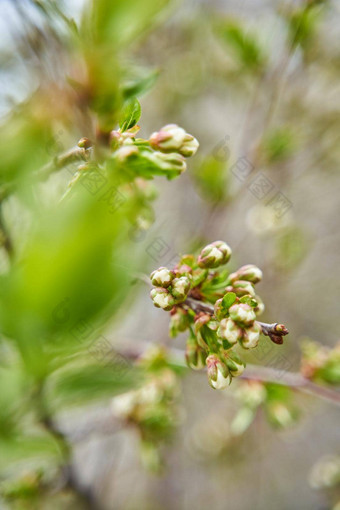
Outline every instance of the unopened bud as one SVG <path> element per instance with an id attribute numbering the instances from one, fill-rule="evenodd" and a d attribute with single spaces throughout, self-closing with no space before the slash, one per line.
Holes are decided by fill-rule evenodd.
<path id="1" fill-rule="evenodd" d="M 91 141 L 88 138 L 84 137 L 80 139 L 77 144 L 79 148 L 89 149 L 92 145 Z"/>
<path id="2" fill-rule="evenodd" d="M 233 291 L 238 297 L 241 297 L 245 295 L 249 295 L 253 297 L 255 296 L 255 290 L 252 284 L 253 283 L 251 283 L 247 281 L 238 280 L 233 282 L 232 286 L 225 287 L 227 292 Z"/>
<path id="3" fill-rule="evenodd" d="M 230 318 L 236 322 L 246 326 L 251 326 L 254 322 L 256 318 L 256 315 L 252 307 L 244 303 L 236 304 L 231 306 L 229 310 Z"/>
<path id="4" fill-rule="evenodd" d="M 248 264 L 243 266 L 237 270 L 237 272 L 232 275 L 228 276 L 233 278 L 233 275 L 236 274 L 238 280 L 243 280 L 248 281 L 255 284 L 262 280 L 262 275 L 263 277 L 262 271 L 256 266 L 252 264 Z"/>
<path id="5" fill-rule="evenodd" d="M 186 352 L 185 354 L 187 365 L 191 368 L 195 370 L 199 370 L 204 368 L 206 359 L 206 352 L 202 347 L 197 344 L 196 339 L 188 338 L 186 346 Z"/>
<path id="6" fill-rule="evenodd" d="M 123 163 L 130 158 L 135 156 L 139 153 L 138 148 L 134 145 L 124 145 L 116 150 L 114 153 L 114 158 L 121 163 Z"/>
<path id="7" fill-rule="evenodd" d="M 232 252 L 230 247 L 226 243 L 222 241 L 216 241 L 204 247 L 200 254 L 198 258 L 198 265 L 203 268 L 215 268 L 225 264 L 229 261 Z"/>
<path id="8" fill-rule="evenodd" d="M 160 287 L 167 288 L 171 283 L 174 278 L 174 274 L 168 268 L 164 267 L 161 267 L 151 273 L 150 277 L 152 284 L 158 287 Z"/>
<path id="9" fill-rule="evenodd" d="M 226 363 L 231 375 L 234 377 L 241 376 L 244 371 L 246 365 L 237 354 L 233 353 L 231 354 L 233 355 L 228 355 L 226 359 Z"/>
<path id="10" fill-rule="evenodd" d="M 232 378 L 229 372 L 227 365 L 221 361 L 219 357 L 215 354 L 211 354 L 206 358 L 207 371 L 208 379 L 211 386 L 215 389 L 224 389 L 230 385 Z"/>
<path id="11" fill-rule="evenodd" d="M 259 325 L 255 322 L 254 323 L 254 324 L 244 330 L 242 339 L 240 340 L 240 344 L 243 348 L 247 349 L 251 349 L 256 347 L 258 344 L 261 332 L 261 329 Z"/>
<path id="12" fill-rule="evenodd" d="M 171 313 L 171 317 L 169 327 L 170 337 L 174 338 L 175 337 L 177 336 L 179 332 L 183 332 L 187 329 L 189 325 L 189 321 L 188 312 L 176 306 L 175 313 Z"/>
<path id="13" fill-rule="evenodd" d="M 199 144 L 197 140 L 183 129 L 175 124 L 170 124 L 165 126 L 158 132 L 153 133 L 149 139 L 151 147 L 166 153 L 173 152 L 178 152 L 185 157 L 189 157 L 195 154 L 198 148 Z"/>
<path id="14" fill-rule="evenodd" d="M 177 278 L 175 278 L 172 282 L 171 289 L 171 293 L 176 300 L 178 302 L 183 301 L 185 300 L 190 289 L 190 281 L 188 277 L 184 276 L 181 277 Z"/>
<path id="15" fill-rule="evenodd" d="M 221 319 L 217 333 L 218 337 L 228 341 L 230 344 L 234 344 L 242 338 L 243 331 L 233 320 L 229 318 Z"/>
<path id="16" fill-rule="evenodd" d="M 179 154 L 174 152 L 167 154 L 158 151 L 152 153 L 147 151 L 143 151 L 143 156 L 147 159 L 153 164 L 165 171 L 177 171 L 179 174 L 185 171 L 187 167 L 184 158 Z"/>
<path id="17" fill-rule="evenodd" d="M 223 299 L 221 298 L 215 302 L 214 309 L 214 314 L 216 318 L 216 319 L 220 321 L 226 317 L 228 313 L 228 311 L 223 304 Z"/>
<path id="18" fill-rule="evenodd" d="M 175 300 L 168 290 L 164 288 L 155 288 L 150 291 L 150 296 L 153 301 L 154 305 L 159 308 L 161 308 L 167 311 L 170 311 L 174 305 L 175 304 Z"/>

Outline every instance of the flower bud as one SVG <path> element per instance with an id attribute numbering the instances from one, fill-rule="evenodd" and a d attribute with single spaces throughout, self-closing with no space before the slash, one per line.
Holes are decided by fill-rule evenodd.
<path id="1" fill-rule="evenodd" d="M 225 287 L 227 292 L 233 291 L 239 297 L 241 297 L 245 295 L 249 295 L 253 297 L 255 296 L 255 290 L 252 284 L 253 283 L 251 283 L 247 281 L 238 280 L 233 282 L 232 286 Z"/>
<path id="2" fill-rule="evenodd" d="M 174 338 L 175 337 L 177 336 L 179 332 L 183 332 L 187 329 L 189 325 L 189 321 L 188 312 L 178 307 L 177 307 L 173 310 L 177 310 L 173 314 L 171 311 L 171 317 L 169 327 L 170 337 Z"/>
<path id="3" fill-rule="evenodd" d="M 232 252 L 230 247 L 226 243 L 222 241 L 216 241 L 204 247 L 200 254 L 198 258 L 198 265 L 203 268 L 215 268 L 225 264 L 229 261 Z"/>
<path id="4" fill-rule="evenodd" d="M 138 148 L 134 145 L 126 145 L 119 148 L 114 152 L 114 156 L 119 163 L 123 163 L 131 157 L 133 157 L 137 155 L 139 151 L 138 152 Z"/>
<path id="5" fill-rule="evenodd" d="M 263 275 L 261 270 L 256 266 L 252 264 L 248 264 L 243 266 L 237 270 L 236 275 L 237 273 L 237 279 L 239 280 L 243 280 L 248 281 L 255 284 L 261 281 Z"/>
<path id="6" fill-rule="evenodd" d="M 181 173 L 185 171 L 187 167 L 184 158 L 180 154 L 172 152 L 173 153 L 166 154 L 157 151 L 152 153 L 147 151 L 143 151 L 143 156 L 153 164 L 165 171 L 177 171 Z"/>
<path id="7" fill-rule="evenodd" d="M 195 154 L 199 145 L 198 141 L 191 135 L 185 132 L 185 130 L 175 124 L 170 124 L 165 126 L 158 132 L 153 133 L 150 137 L 149 141 L 152 148 L 166 153 L 173 152 L 178 152 L 184 156 L 189 157 Z"/>
<path id="8" fill-rule="evenodd" d="M 185 354 L 187 365 L 191 368 L 195 370 L 199 370 L 204 368 L 206 359 L 206 352 L 202 347 L 197 344 L 196 339 L 190 337 L 187 341 Z"/>
<path id="9" fill-rule="evenodd" d="M 190 281 L 188 277 L 184 276 L 181 277 L 177 278 L 175 278 L 172 282 L 171 289 L 171 293 L 176 300 L 178 302 L 183 301 L 185 300 L 190 289 Z"/>
<path id="10" fill-rule="evenodd" d="M 168 290 L 164 288 L 155 288 L 150 291 L 150 296 L 153 301 L 154 305 L 159 308 L 161 308 L 167 311 L 170 311 L 174 305 L 175 304 L 175 300 Z"/>
<path id="11" fill-rule="evenodd" d="M 164 267 L 161 267 L 151 273 L 150 278 L 153 285 L 159 287 L 167 288 L 171 283 L 174 278 L 174 274 L 168 268 Z"/>
<path id="12" fill-rule="evenodd" d="M 255 323 L 251 326 L 245 329 L 243 333 L 243 336 L 239 343 L 243 348 L 248 349 L 255 348 L 258 344 L 261 332 L 261 329 L 259 325 L 255 322 L 253 322 Z"/>
<path id="13" fill-rule="evenodd" d="M 256 315 L 253 309 L 249 305 L 244 303 L 236 304 L 231 306 L 229 310 L 230 318 L 236 322 L 246 326 L 251 326 L 254 322 L 256 318 Z"/>
<path id="14" fill-rule="evenodd" d="M 241 339 L 242 339 L 243 331 L 233 320 L 229 318 L 221 319 L 217 333 L 218 337 L 228 341 L 232 345 L 236 343 Z"/>
<path id="15" fill-rule="evenodd" d="M 222 297 L 215 302 L 214 309 L 214 314 L 217 320 L 221 321 L 221 320 L 227 316 L 228 312 L 228 310 L 224 307 Z"/>
<path id="16" fill-rule="evenodd" d="M 244 371 L 246 364 L 241 360 L 239 356 L 238 357 L 235 353 L 231 353 L 233 354 L 227 356 L 226 361 L 226 363 L 231 375 L 234 377 L 241 376 Z"/>
<path id="17" fill-rule="evenodd" d="M 232 378 L 229 372 L 227 365 L 221 361 L 219 357 L 215 354 L 211 354 L 206 358 L 207 371 L 208 379 L 211 386 L 215 389 L 224 389 L 230 385 Z"/>

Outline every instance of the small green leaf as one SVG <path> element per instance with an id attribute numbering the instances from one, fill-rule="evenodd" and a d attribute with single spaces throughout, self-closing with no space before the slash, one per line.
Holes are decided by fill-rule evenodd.
<path id="1" fill-rule="evenodd" d="M 236 299 L 236 294 L 232 292 L 229 292 L 223 297 L 222 302 L 223 306 L 227 309 L 229 309 L 235 301 Z"/>
<path id="2" fill-rule="evenodd" d="M 254 308 L 256 308 L 258 305 L 257 301 L 249 295 L 248 295 L 241 297 L 240 302 L 243 303 L 248 304 L 250 306 Z"/>
<path id="3" fill-rule="evenodd" d="M 139 120 L 141 115 L 141 107 L 139 102 L 137 98 L 133 97 L 128 101 L 126 102 L 122 112 L 121 118 L 119 124 L 122 133 L 135 126 Z"/>

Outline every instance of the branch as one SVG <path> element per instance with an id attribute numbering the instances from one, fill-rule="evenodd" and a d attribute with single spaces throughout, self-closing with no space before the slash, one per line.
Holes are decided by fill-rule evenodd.
<path id="1" fill-rule="evenodd" d="M 37 172 L 37 175 L 40 179 L 45 180 L 50 176 L 50 174 L 63 168 L 73 163 L 82 161 L 84 162 L 88 161 L 90 156 L 91 150 L 91 146 L 89 141 L 84 147 L 77 146 L 60 155 L 55 157 L 52 162 L 49 163 Z"/>
<path id="2" fill-rule="evenodd" d="M 260 326 L 263 334 L 271 339 L 274 343 L 279 344 L 283 343 L 282 337 L 288 334 L 288 329 L 284 325 L 276 323 L 270 324 L 256 321 Z M 184 303 L 190 307 L 193 311 L 197 312 L 203 312 L 213 316 L 214 313 L 214 308 L 211 304 L 202 302 L 191 297 L 188 297 Z"/>

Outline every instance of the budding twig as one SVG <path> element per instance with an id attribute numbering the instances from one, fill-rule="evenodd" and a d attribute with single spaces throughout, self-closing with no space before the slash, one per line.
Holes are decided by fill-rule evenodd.
<path id="1" fill-rule="evenodd" d="M 75 162 L 80 161 L 88 161 L 90 155 L 91 147 L 89 146 L 81 147 L 77 146 L 60 155 L 55 157 L 53 161 L 44 166 L 37 174 L 39 178 L 43 179 L 47 179 L 50 174 L 67 166 Z"/>
<path id="2" fill-rule="evenodd" d="M 282 337 L 288 334 L 288 329 L 284 325 L 276 323 L 270 324 L 256 321 L 260 326 L 263 334 L 271 339 L 275 343 L 280 344 L 284 343 Z M 193 311 L 198 312 L 203 312 L 212 315 L 214 314 L 214 308 L 211 304 L 202 302 L 191 297 L 188 297 L 184 304 L 188 305 Z"/>

